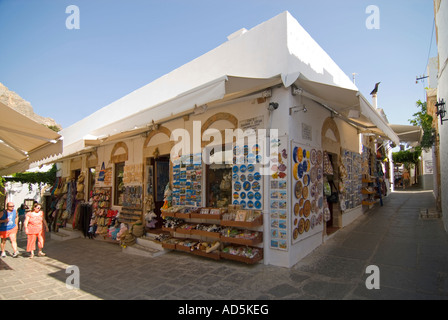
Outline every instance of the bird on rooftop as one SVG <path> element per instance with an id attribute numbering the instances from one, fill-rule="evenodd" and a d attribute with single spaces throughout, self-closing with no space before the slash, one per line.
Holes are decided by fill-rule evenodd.
<path id="1" fill-rule="evenodd" d="M 379 82 L 375 84 L 375 87 L 370 94 L 371 95 L 376 94 L 378 90 L 378 87 L 381 82 Z"/>

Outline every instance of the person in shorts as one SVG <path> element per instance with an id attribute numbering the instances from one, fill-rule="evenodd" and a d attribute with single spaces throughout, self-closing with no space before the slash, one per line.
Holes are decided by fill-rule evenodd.
<path id="1" fill-rule="evenodd" d="M 410 178 L 409 172 L 406 169 L 403 173 L 402 177 L 403 179 L 403 189 L 407 188 L 405 187 L 408 186 L 409 186 Z"/>
<path id="2" fill-rule="evenodd" d="M 20 231 L 23 231 L 24 222 L 25 220 L 26 212 L 28 208 L 25 204 L 22 204 L 18 210 L 17 209 L 18 213 L 19 220 L 18 224 Z"/>
<path id="3" fill-rule="evenodd" d="M 18 227 L 18 216 L 16 211 L 12 202 L 7 202 L 7 209 L 3 210 L 2 215 L 0 219 L 0 231 L 1 245 L 0 243 L 1 251 L 1 256 L 2 258 L 6 257 L 5 246 L 6 248 L 6 241 L 8 237 L 11 242 L 12 247 L 14 251 L 13 256 L 14 258 L 18 256 L 17 238 L 16 238 Z"/>

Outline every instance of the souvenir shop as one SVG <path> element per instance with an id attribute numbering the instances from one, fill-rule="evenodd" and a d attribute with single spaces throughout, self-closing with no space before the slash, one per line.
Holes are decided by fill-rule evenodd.
<path id="1" fill-rule="evenodd" d="M 286 106 L 296 104 L 297 98 L 284 88 L 271 89 L 271 99 L 254 100 L 250 99 L 215 107 L 199 115 L 184 117 L 162 123 L 148 133 L 113 141 L 76 157 L 62 161 L 62 175 L 55 184 L 54 193 L 55 198 L 52 225 L 55 229 L 69 225 L 82 231 L 85 237 L 113 242 L 126 246 L 135 245 L 136 239 L 152 233 L 165 249 L 181 251 L 214 259 L 231 259 L 250 264 L 259 262 L 290 267 L 324 242 L 332 234 L 352 222 L 377 201 L 377 177 L 382 179 L 384 175 L 377 154 L 377 143 L 373 136 L 359 134 L 356 128 L 324 109 L 315 101 L 301 97 L 307 103 L 307 112 L 292 110 Z M 203 141 L 200 148 L 189 153 L 171 154 L 175 142 L 170 140 L 171 132 L 177 128 L 186 128 L 193 146 L 194 121 L 202 123 L 201 131 L 225 135 L 225 129 L 259 129 L 276 128 L 276 134 L 258 140 L 247 137 L 242 144 L 223 142 L 219 139 Z M 283 101 L 275 111 L 269 109 L 270 101 Z M 262 160 L 266 154 L 269 161 Z"/>
<path id="2" fill-rule="evenodd" d="M 69 225 L 81 229 L 90 237 L 131 246 L 140 238 L 150 235 L 166 249 L 180 251 L 217 260 L 230 259 L 248 263 L 260 263 L 291 267 L 323 243 L 330 236 L 359 217 L 375 200 L 373 176 L 377 173 L 375 159 L 377 148 L 374 136 L 398 139 L 385 121 L 344 73 L 287 11 L 249 30 L 242 29 L 228 37 L 224 44 L 103 108 L 64 130 L 64 158 L 59 159 L 61 182 L 55 183 L 56 200 L 53 224 L 59 228 Z M 70 180 L 72 184 L 69 192 L 59 192 Z M 73 201 L 60 194 L 73 194 L 77 193 Z M 83 191 L 77 191 L 79 181 L 84 180 Z M 237 134 L 243 131 L 243 139 Z"/>

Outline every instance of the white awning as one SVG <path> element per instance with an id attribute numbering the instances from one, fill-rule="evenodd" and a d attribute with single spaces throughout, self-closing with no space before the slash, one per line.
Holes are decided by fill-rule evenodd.
<path id="1" fill-rule="evenodd" d="M 59 134 L 41 124 L 34 121 L 11 108 L 1 103 L 0 104 L 0 175 L 4 175 L 27 170 L 31 162 L 40 160 L 55 154 L 62 152 L 62 142 L 58 141 L 61 137 Z"/>
<path id="2" fill-rule="evenodd" d="M 215 103 L 220 103 L 246 96 L 251 94 L 282 83 L 280 75 L 279 76 L 267 79 L 249 78 L 229 76 L 224 76 L 186 92 L 171 99 L 153 106 L 149 106 L 145 109 L 139 112 L 128 115 L 124 118 L 104 126 L 100 126 L 91 132 L 86 132 L 81 126 L 78 130 L 85 135 L 73 142 L 69 143 L 64 135 L 64 148 L 63 157 L 78 153 L 93 147 L 138 135 L 151 130 L 152 123 L 167 121 L 171 118 L 193 113 L 196 107 L 207 104 L 212 105 Z"/>
<path id="3" fill-rule="evenodd" d="M 366 99 L 359 91 L 348 89 L 307 80 L 300 76 L 293 85 L 303 90 L 302 94 L 334 111 L 336 115 L 355 126 L 363 133 L 373 133 L 388 139 L 398 145 L 400 140 L 396 133 L 393 131 L 387 122 Z"/>
<path id="4" fill-rule="evenodd" d="M 412 146 L 418 145 L 421 141 L 423 134 L 423 130 L 422 128 L 418 126 L 408 125 L 404 125 L 390 124 L 390 126 L 394 131 L 396 133 L 400 140 L 400 142 L 407 143 L 408 143 Z"/>

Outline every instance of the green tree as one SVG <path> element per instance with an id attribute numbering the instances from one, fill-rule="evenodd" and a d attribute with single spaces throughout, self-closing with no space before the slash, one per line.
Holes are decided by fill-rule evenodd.
<path id="1" fill-rule="evenodd" d="M 402 164 L 406 167 L 405 168 L 409 169 L 414 165 L 418 164 L 419 158 L 420 157 L 422 152 L 422 148 L 420 147 L 415 147 L 414 150 L 404 150 L 392 153 L 393 161 L 396 164 Z"/>
<path id="2" fill-rule="evenodd" d="M 419 99 L 416 103 L 417 108 L 421 110 L 413 114 L 413 119 L 408 120 L 412 125 L 421 127 L 423 131 L 422 141 L 420 143 L 421 148 L 426 150 L 431 148 L 434 144 L 435 140 L 435 129 L 432 127 L 433 117 L 427 113 L 427 103 L 420 100 Z"/>
<path id="3" fill-rule="evenodd" d="M 37 183 L 38 184 L 43 183 L 52 185 L 56 180 L 57 168 L 55 164 L 54 163 L 52 167 L 49 171 L 45 172 L 28 172 L 16 173 L 11 176 L 13 177 L 5 177 L 5 181 L 10 181 L 26 183 L 33 184 Z"/>

